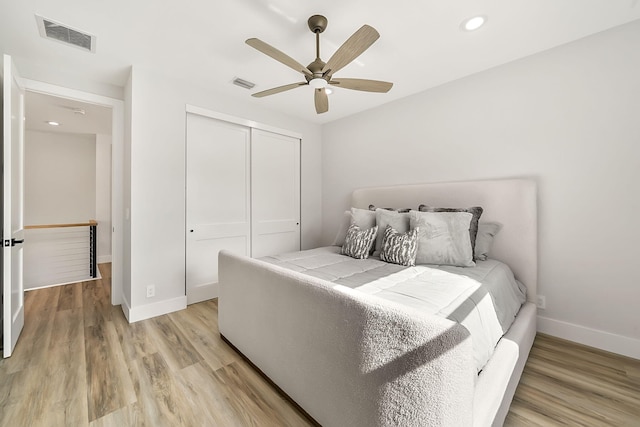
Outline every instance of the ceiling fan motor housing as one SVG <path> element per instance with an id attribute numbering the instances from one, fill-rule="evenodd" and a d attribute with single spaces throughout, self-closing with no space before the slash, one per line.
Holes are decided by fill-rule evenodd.
<path id="1" fill-rule="evenodd" d="M 316 33 L 322 33 L 326 29 L 328 22 L 327 18 L 321 15 L 312 15 L 308 20 L 308 25 L 311 32 Z"/>

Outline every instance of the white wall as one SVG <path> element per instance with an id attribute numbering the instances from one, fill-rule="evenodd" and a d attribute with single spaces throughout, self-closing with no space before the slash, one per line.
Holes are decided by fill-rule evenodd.
<path id="1" fill-rule="evenodd" d="M 313 247 L 319 242 L 321 234 L 321 137 L 320 126 L 310 124 L 257 107 L 250 102 L 250 92 L 246 92 L 247 102 L 230 99 L 200 87 L 194 87 L 190 83 L 162 76 L 156 71 L 134 66 L 131 79 L 130 196 L 130 289 L 125 289 L 125 298 L 131 306 L 124 309 L 131 321 L 182 308 L 186 302 L 185 286 L 185 105 L 189 104 L 297 132 L 303 134 L 302 149 L 302 247 Z M 156 297 L 146 298 L 146 286 L 155 285 Z"/>
<path id="2" fill-rule="evenodd" d="M 111 135 L 105 135 L 99 134 L 95 136 L 96 155 L 95 164 L 96 187 L 95 191 L 96 197 L 96 214 L 94 219 L 98 222 L 97 233 L 97 259 L 98 263 L 111 262 L 111 237 L 112 233 L 111 208 Z"/>
<path id="3" fill-rule="evenodd" d="M 25 165 L 24 220 L 26 225 L 86 222 L 96 217 L 96 139 L 94 135 L 86 135 L 31 131 L 25 131 Z"/>
<path id="4" fill-rule="evenodd" d="M 640 208 L 640 95 L 640 22 L 635 22 L 454 82 L 323 127 L 323 241 L 330 244 L 353 189 L 363 186 L 525 176 L 537 179 L 539 192 L 539 294 L 546 296 L 547 309 L 539 312 L 539 329 L 544 332 L 623 354 L 640 357 L 640 270 L 635 267 L 639 257 L 640 227 L 638 217 Z"/>

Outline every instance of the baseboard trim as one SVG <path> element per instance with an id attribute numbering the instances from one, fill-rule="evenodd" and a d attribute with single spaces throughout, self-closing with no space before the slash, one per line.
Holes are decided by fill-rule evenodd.
<path id="1" fill-rule="evenodd" d="M 98 264 L 107 263 L 111 263 L 112 261 L 112 255 L 104 255 L 102 256 L 98 256 L 97 258 L 97 262 Z"/>
<path id="2" fill-rule="evenodd" d="M 537 317 L 537 330 L 542 333 L 575 342 L 602 350 L 637 359 L 640 359 L 640 340 L 590 328 L 541 316 Z"/>
<path id="3" fill-rule="evenodd" d="M 136 307 L 130 307 L 127 301 L 123 301 L 122 308 L 125 315 L 129 323 L 132 323 L 166 314 L 184 309 L 187 307 L 187 300 L 186 296 L 181 296 L 176 298 L 157 302 Z"/>
<path id="4" fill-rule="evenodd" d="M 187 304 L 192 304 L 216 298 L 219 296 L 219 282 L 212 283 L 187 289 Z"/>

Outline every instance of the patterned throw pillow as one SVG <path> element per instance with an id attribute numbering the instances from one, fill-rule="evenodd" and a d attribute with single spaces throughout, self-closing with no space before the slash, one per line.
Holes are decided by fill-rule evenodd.
<path id="1" fill-rule="evenodd" d="M 414 266 L 416 257 L 419 228 L 415 228 L 405 233 L 401 233 L 395 230 L 392 226 L 387 225 L 384 233 L 380 255 L 380 259 L 386 262 L 408 266 Z"/>
<path id="2" fill-rule="evenodd" d="M 378 227 L 378 233 L 375 244 L 375 248 L 372 256 L 379 256 L 381 251 L 384 234 L 387 226 L 391 226 L 395 230 L 400 233 L 404 233 L 410 230 L 410 226 L 409 213 L 401 213 L 394 211 L 378 208 L 376 211 L 376 224 Z"/>
<path id="3" fill-rule="evenodd" d="M 342 254 L 358 259 L 367 259 L 377 234 L 378 227 L 376 226 L 366 229 L 362 229 L 353 223 L 349 228 L 343 245 L 341 251 Z"/>

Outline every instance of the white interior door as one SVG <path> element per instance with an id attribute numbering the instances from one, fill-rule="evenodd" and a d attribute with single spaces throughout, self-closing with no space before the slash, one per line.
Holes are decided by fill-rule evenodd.
<path id="1" fill-rule="evenodd" d="M 186 217 L 186 291 L 188 304 L 213 298 L 218 295 L 218 252 L 223 248 L 242 255 L 250 255 L 250 207 L 250 128 L 194 114 L 187 114 Z"/>
<path id="2" fill-rule="evenodd" d="M 252 257 L 259 257 L 300 250 L 300 139 L 256 129 L 252 129 L 251 149 L 252 213 Z"/>
<path id="3" fill-rule="evenodd" d="M 3 357 L 9 357 L 12 353 L 24 324 L 23 256 L 23 247 L 22 243 L 24 239 L 23 220 L 23 185 L 24 93 L 18 82 L 18 75 L 9 55 L 4 55 L 2 66 L 2 106 L 3 128 L 2 136 L 3 148 L 2 156 L 3 168 L 2 178 L 3 204 L 2 232 L 3 244 L 2 268 L 3 296 Z"/>

